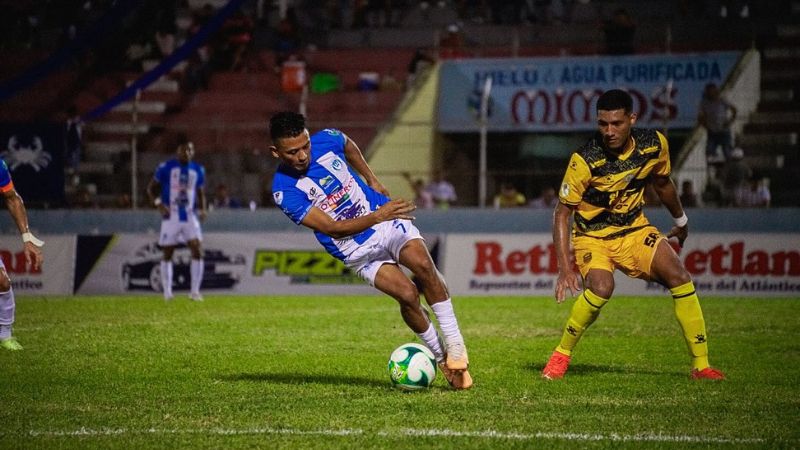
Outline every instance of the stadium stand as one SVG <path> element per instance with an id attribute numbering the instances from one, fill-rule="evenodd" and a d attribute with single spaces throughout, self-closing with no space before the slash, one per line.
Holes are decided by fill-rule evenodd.
<path id="1" fill-rule="evenodd" d="M 717 2 L 677 2 L 670 0 L 595 0 L 584 2 L 562 2 L 571 8 L 520 15 L 492 3 L 484 10 L 459 11 L 454 2 L 408 2 L 398 13 L 397 27 L 386 27 L 369 21 L 359 26 L 349 18 L 316 17 L 300 2 L 294 2 L 303 42 L 301 54 L 309 81 L 316 74 L 333 74 L 340 82 L 339 88 L 327 93 L 308 93 L 305 106 L 311 125 L 342 128 L 366 150 L 382 127 L 390 121 L 403 98 L 404 88 L 368 91 L 360 90 L 359 81 L 365 71 L 405 82 L 408 64 L 417 48 L 429 49 L 434 53 L 448 26 L 457 23 L 464 34 L 464 56 L 469 57 L 588 55 L 603 52 L 602 20 L 621 7 L 629 11 L 638 26 L 633 45 L 638 53 L 745 49 L 756 45 L 762 56 L 762 101 L 757 112 L 749 119 L 739 140 L 751 165 L 773 181 L 774 205 L 796 205 L 799 192 L 787 176 L 799 170 L 797 132 L 800 121 L 797 62 L 800 57 L 797 20 L 800 10 L 797 0 L 782 0 L 766 6 L 751 4 L 747 17 L 719 18 Z M 249 3 L 244 11 L 257 19 L 253 40 L 240 71 L 232 72 L 217 64 L 206 89 L 186 90 L 186 64 L 180 66 L 144 91 L 136 104 L 137 122 L 138 177 L 140 188 L 150 178 L 155 162 L 171 151 L 176 135 L 185 133 L 196 142 L 199 160 L 208 166 L 254 175 L 226 181 L 235 197 L 260 199 L 261 191 L 254 167 L 271 170 L 264 127 L 269 114 L 280 109 L 299 109 L 303 95 L 282 90 L 280 73 L 275 70 L 274 42 L 278 11 L 268 3 L 262 12 Z M 41 118 L 62 120 L 64 105 L 76 104 L 81 114 L 96 108 L 161 60 L 153 50 L 147 57 L 135 63 L 72 65 L 49 76 L 21 95 L 0 103 L 0 121 L 25 121 Z M 84 159 L 78 169 L 82 184 L 95 184 L 102 205 L 130 187 L 131 121 L 134 103 L 129 101 L 84 127 Z M 60 24 L 50 25 L 42 49 L 5 50 L 2 78 L 7 79 L 46 57 L 49 51 L 58 47 Z M 187 39 L 194 15 L 207 2 L 186 2 L 175 14 L 178 45 Z M 153 39 L 146 28 L 126 32 L 132 41 L 143 42 Z M 268 160 L 252 166 L 254 154 Z M 227 2 L 217 1 L 211 5 L 219 9 Z"/>

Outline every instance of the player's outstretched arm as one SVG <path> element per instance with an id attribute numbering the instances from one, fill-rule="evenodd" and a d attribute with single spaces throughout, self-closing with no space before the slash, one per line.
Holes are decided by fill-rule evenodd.
<path id="1" fill-rule="evenodd" d="M 412 202 L 402 199 L 398 199 L 390 201 L 371 213 L 357 218 L 335 221 L 330 216 L 313 206 L 303 220 L 302 224 L 316 231 L 337 239 L 351 236 L 365 230 L 370 227 L 384 221 L 399 219 L 414 220 L 413 216 L 409 215 L 416 207 Z"/>
<path id="2" fill-rule="evenodd" d="M 196 189 L 196 196 L 198 208 L 198 218 L 201 222 L 204 221 L 207 216 L 208 207 L 207 204 L 207 197 L 203 186 L 198 186 Z"/>
<path id="3" fill-rule="evenodd" d="M 345 135 L 345 155 L 348 163 L 362 176 L 369 186 L 378 192 L 387 196 L 390 197 L 388 190 L 380 182 L 367 163 L 360 149 L 354 141 Z"/>
<path id="4" fill-rule="evenodd" d="M 580 278 L 578 273 L 573 269 L 569 253 L 570 246 L 569 221 L 572 215 L 573 211 L 571 207 L 559 202 L 555 209 L 553 217 L 553 240 L 557 257 L 559 273 L 556 281 L 555 292 L 555 298 L 558 303 L 562 303 L 566 298 L 566 291 L 569 290 L 571 296 L 580 291 Z"/>
<path id="5" fill-rule="evenodd" d="M 38 239 L 30 232 L 27 215 L 23 200 L 16 190 L 12 188 L 3 194 L 9 211 L 22 236 L 26 261 L 26 264 L 38 270 L 43 261 L 43 257 L 41 249 L 45 242 Z"/>
<path id="6" fill-rule="evenodd" d="M 681 248 L 688 236 L 688 228 L 687 219 L 674 183 L 669 176 L 653 176 L 652 185 L 656 193 L 661 201 L 669 211 L 676 224 L 667 234 L 667 238 L 676 237 Z"/>

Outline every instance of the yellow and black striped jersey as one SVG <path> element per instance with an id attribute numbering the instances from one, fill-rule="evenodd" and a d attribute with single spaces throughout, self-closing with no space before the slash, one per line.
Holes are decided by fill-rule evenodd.
<path id="1" fill-rule="evenodd" d="M 618 156 L 606 150 L 603 145 L 602 137 L 598 134 L 572 154 L 559 192 L 560 202 L 575 207 L 573 233 L 601 238 L 615 237 L 649 224 L 642 211 L 644 203 L 644 191 L 649 175 L 669 176 L 671 170 L 667 140 L 659 131 L 631 129 L 634 146 Z"/>

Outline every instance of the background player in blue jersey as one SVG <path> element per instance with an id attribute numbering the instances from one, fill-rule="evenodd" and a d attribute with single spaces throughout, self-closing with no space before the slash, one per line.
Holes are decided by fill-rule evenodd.
<path id="1" fill-rule="evenodd" d="M 369 167 L 356 143 L 338 130 L 328 129 L 309 135 L 303 115 L 282 111 L 270 119 L 271 152 L 280 162 L 273 181 L 273 194 L 275 202 L 294 222 L 313 229 L 318 240 L 328 252 L 376 288 L 397 300 L 404 321 L 433 352 L 446 379 L 455 389 L 468 389 L 474 384 L 468 370 L 468 356 L 444 279 L 436 267 L 410 215 L 415 208 L 412 202 L 401 199 L 390 200 L 388 192 Z M 398 266 L 406 266 L 421 284 L 423 292 L 438 321 L 443 341 L 421 305 L 417 288 Z"/>
<path id="2" fill-rule="evenodd" d="M 203 276 L 204 264 L 201 245 L 202 237 L 200 222 L 206 217 L 207 205 L 204 189 L 205 173 L 203 166 L 193 161 L 194 149 L 193 143 L 181 137 L 176 151 L 177 158 L 165 162 L 159 165 L 148 187 L 148 193 L 152 202 L 162 216 L 162 220 L 159 243 L 163 251 L 163 257 L 160 267 L 164 299 L 172 300 L 173 268 L 172 257 L 176 246 L 180 243 L 186 242 L 191 252 L 190 277 L 190 300 L 203 301 L 200 291 Z"/>
<path id="3" fill-rule="evenodd" d="M 10 213 L 22 236 L 26 264 L 38 270 L 43 260 L 41 248 L 45 243 L 37 238 L 29 231 L 26 210 L 22 199 L 15 189 L 7 166 L 4 161 L 0 160 L 0 190 Z M 19 350 L 23 348 L 12 335 L 12 328 L 15 316 L 15 300 L 10 279 L 1 259 L 0 262 L 0 347 L 13 351 Z"/>

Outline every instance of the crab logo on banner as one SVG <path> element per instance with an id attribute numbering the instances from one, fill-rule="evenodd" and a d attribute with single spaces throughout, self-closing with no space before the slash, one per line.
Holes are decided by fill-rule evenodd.
<path id="1" fill-rule="evenodd" d="M 12 135 L 9 139 L 6 149 L 0 155 L 12 171 L 24 165 L 30 165 L 34 171 L 38 172 L 47 167 L 50 163 L 52 159 L 51 155 L 45 152 L 43 147 L 42 140 L 39 136 L 33 136 L 29 142 L 21 142 L 17 135 Z"/>
<path id="2" fill-rule="evenodd" d="M 26 202 L 36 202 L 33 204 L 57 208 L 65 203 L 63 165 L 66 127 L 59 123 L 45 123 L 0 124 L 0 156 L 7 164 L 16 189 Z"/>

